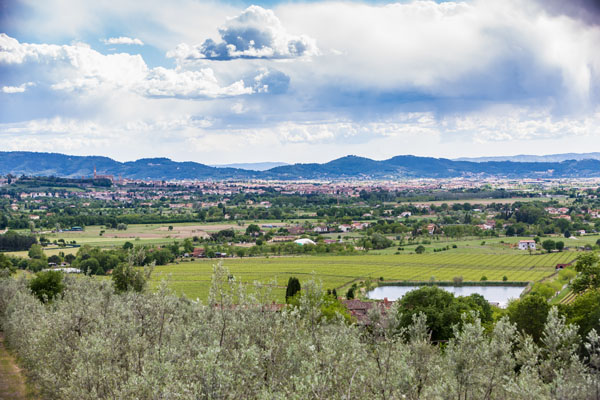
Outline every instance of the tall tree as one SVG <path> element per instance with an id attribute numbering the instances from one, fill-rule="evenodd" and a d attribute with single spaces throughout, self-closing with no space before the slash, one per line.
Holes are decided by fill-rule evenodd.
<path id="1" fill-rule="evenodd" d="M 302 289 L 299 281 L 298 278 L 294 277 L 290 277 L 288 281 L 288 284 L 286 290 L 286 303 L 289 302 L 290 297 L 291 298 Z"/>

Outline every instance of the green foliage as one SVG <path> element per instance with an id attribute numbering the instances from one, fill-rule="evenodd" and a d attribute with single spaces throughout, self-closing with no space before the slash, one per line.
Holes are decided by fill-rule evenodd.
<path id="1" fill-rule="evenodd" d="M 254 224 L 250 224 L 246 229 L 246 231 L 245 231 L 247 235 L 257 234 L 260 233 L 260 228 L 258 225 Z"/>
<path id="2" fill-rule="evenodd" d="M 61 271 L 43 271 L 36 274 L 36 276 L 29 281 L 29 287 L 31 291 L 40 301 L 45 302 L 51 301 L 61 294 L 64 290 L 63 275 Z"/>
<path id="3" fill-rule="evenodd" d="M 16 271 L 16 268 L 11 261 L 5 254 L 1 253 L 0 254 L 0 278 L 9 276 L 10 275 Z"/>
<path id="4" fill-rule="evenodd" d="M 346 294 L 346 299 L 351 300 L 355 298 L 355 287 L 353 286 L 349 288 Z"/>
<path id="5" fill-rule="evenodd" d="M 398 328 L 401 310 L 396 304 L 383 315 L 375 306 L 368 314 L 369 326 L 351 325 L 317 283 L 307 281 L 296 305 L 279 311 L 268 302 L 270 286 L 256 286 L 251 293 L 227 272 L 216 269 L 209 304 L 174 296 L 162 286 L 156 293 L 131 293 L 115 296 L 113 288 L 107 281 L 82 277 L 65 280 L 65 295 L 55 298 L 51 307 L 44 306 L 28 292 L 23 280 L 6 280 L 0 284 L 0 321 L 7 341 L 15 351 L 31 382 L 41 389 L 40 398 L 83 399 L 242 399 L 268 398 L 323 399 L 562 399 L 585 400 L 597 397 L 600 338 L 592 331 L 584 342 L 585 360 L 578 357 L 580 336 L 554 309 L 549 314 L 539 343 L 518 335 L 516 326 L 504 317 L 491 329 L 471 312 L 464 313 L 444 345 L 432 345 L 425 314 L 414 314 L 410 322 Z M 472 299 L 472 305 L 477 306 L 480 299 Z"/>
<path id="6" fill-rule="evenodd" d="M 517 328 L 521 331 L 531 336 L 537 343 L 541 338 L 543 329 L 547 319 L 550 306 L 544 297 L 534 294 L 530 294 L 519 300 L 511 302 L 507 308 L 507 314 L 512 322 L 516 324 Z"/>
<path id="7" fill-rule="evenodd" d="M 542 247 L 548 252 L 550 252 L 556 248 L 556 242 L 550 239 L 547 239 L 542 242 Z"/>
<path id="8" fill-rule="evenodd" d="M 57 255 L 50 255 L 52 256 L 48 257 L 48 263 L 60 264 L 62 261 L 61 257 Z"/>
<path id="9" fill-rule="evenodd" d="M 371 236 L 370 240 L 374 249 L 384 249 L 389 247 L 393 244 L 392 240 L 389 239 L 383 235 L 379 233 L 375 233 Z"/>
<path id="10" fill-rule="evenodd" d="M 294 297 L 297 293 L 301 291 L 301 286 L 299 281 L 298 278 L 294 277 L 290 277 L 287 284 L 286 293 L 285 295 L 286 303 L 289 302 L 290 298 Z"/>
<path id="11" fill-rule="evenodd" d="M 560 270 L 558 274 L 559 276 L 559 280 L 562 282 L 567 282 L 574 278 L 577 274 L 576 271 L 570 268 L 566 268 L 561 270 Z"/>
<path id="12" fill-rule="evenodd" d="M 153 262 L 157 265 L 165 265 L 170 262 L 174 260 L 173 252 L 167 248 L 163 248 L 150 252 L 145 262 L 148 264 Z"/>
<path id="13" fill-rule="evenodd" d="M 41 245 L 37 244 L 32 244 L 30 248 L 29 249 L 28 256 L 32 259 L 45 259 L 46 258 Z"/>
<path id="14" fill-rule="evenodd" d="M 145 290 L 148 281 L 151 275 L 152 268 L 136 268 L 131 261 L 127 262 L 120 263 L 116 268 L 114 268 L 111 276 L 116 291 L 120 293 L 130 291 L 141 292 Z"/>
<path id="15" fill-rule="evenodd" d="M 572 281 L 571 286 L 574 292 L 581 293 L 589 289 L 595 289 L 600 288 L 600 268 L 598 255 L 594 253 L 585 253 L 578 256 L 575 268 L 575 270 L 580 274 Z"/>
<path id="16" fill-rule="evenodd" d="M 419 254 L 423 254 L 425 251 L 425 247 L 421 245 L 420 245 L 415 248 L 415 253 Z"/>
<path id="17" fill-rule="evenodd" d="M 98 269 L 100 265 L 97 259 L 95 258 L 87 258 L 79 263 L 78 266 L 82 271 L 82 272 L 86 274 L 90 274 L 94 273 Z"/>
<path id="18" fill-rule="evenodd" d="M 33 272 L 38 272 L 48 267 L 47 263 L 45 259 L 41 259 L 33 258 L 28 261 L 27 265 L 27 269 Z"/>
<path id="19" fill-rule="evenodd" d="M 536 282 L 533 286 L 530 292 L 531 294 L 535 294 L 540 296 L 547 300 L 554 296 L 556 292 L 555 288 L 551 285 L 547 283 L 540 282 Z"/>
<path id="20" fill-rule="evenodd" d="M 576 297 L 574 301 L 566 307 L 565 311 L 566 313 L 568 322 L 578 326 L 580 335 L 583 337 L 587 336 L 590 331 L 593 329 L 600 333 L 600 292 L 597 290 L 591 290 L 581 295 Z"/>
<path id="21" fill-rule="evenodd" d="M 34 236 L 24 235 L 19 234 L 10 230 L 0 236 L 0 251 L 17 251 L 28 250 L 31 246 L 37 242 L 36 238 Z"/>
<path id="22" fill-rule="evenodd" d="M 450 339 L 453 335 L 453 326 L 462 323 L 462 314 L 471 312 L 472 311 L 476 312 L 484 323 L 489 323 L 492 319 L 491 305 L 480 295 L 476 294 L 465 297 L 455 297 L 453 294 L 435 286 L 426 286 L 409 292 L 398 301 L 399 327 L 407 328 L 411 325 L 415 315 L 422 314 L 426 316 L 428 330 L 431 332 L 431 339 L 435 341 L 442 341 Z"/>

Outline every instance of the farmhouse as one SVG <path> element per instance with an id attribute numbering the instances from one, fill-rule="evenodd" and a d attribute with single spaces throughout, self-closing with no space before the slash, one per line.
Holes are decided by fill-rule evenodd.
<path id="1" fill-rule="evenodd" d="M 299 235 L 304 233 L 305 231 L 305 230 L 302 226 L 296 225 L 297 226 L 292 226 L 288 228 L 287 229 L 290 234 L 295 235 Z"/>
<path id="2" fill-rule="evenodd" d="M 343 224 L 338 226 L 339 231 L 344 232 L 349 232 L 352 228 L 352 226 L 347 224 Z"/>
<path id="3" fill-rule="evenodd" d="M 536 244 L 534 240 L 520 240 L 518 244 L 518 248 L 521 250 L 529 250 L 527 249 L 535 250 L 536 248 Z"/>
<path id="4" fill-rule="evenodd" d="M 316 233 L 327 233 L 328 231 L 328 227 L 325 225 L 319 225 L 315 227 L 314 227 L 313 231 Z"/>
<path id="5" fill-rule="evenodd" d="M 195 247 L 192 253 L 192 256 L 196 258 L 201 258 L 205 257 L 205 249 L 203 248 L 197 247 L 196 249 Z"/>
<path id="6" fill-rule="evenodd" d="M 369 320 L 368 313 L 370 309 L 374 307 L 378 307 L 381 313 L 385 314 L 388 309 L 390 308 L 393 303 L 386 298 L 383 301 L 367 302 L 356 299 L 346 300 L 342 300 L 343 304 L 345 305 L 352 316 L 356 318 L 359 323 L 366 325 L 370 325 L 371 321 Z"/>
<path id="7" fill-rule="evenodd" d="M 427 226 L 427 230 L 430 235 L 433 235 L 436 229 L 436 225 L 434 224 L 428 224 Z"/>

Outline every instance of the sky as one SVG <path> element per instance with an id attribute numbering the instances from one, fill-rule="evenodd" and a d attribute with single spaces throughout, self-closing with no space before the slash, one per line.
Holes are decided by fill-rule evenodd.
<path id="1" fill-rule="evenodd" d="M 294 162 L 324 162 L 350 154 L 381 160 L 403 154 L 451 158 L 466 157 L 600 151 L 600 0 L 480 0 L 449 2 L 419 1 L 264 1 L 130 0 L 0 0 L 0 151 L 19 150 L 107 156 L 122 161 L 156 157 L 213 164 L 272 161 Z"/>

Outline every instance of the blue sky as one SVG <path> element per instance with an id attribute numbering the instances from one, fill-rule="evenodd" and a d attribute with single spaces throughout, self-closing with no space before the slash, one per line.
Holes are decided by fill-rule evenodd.
<path id="1" fill-rule="evenodd" d="M 211 164 L 261 161 L 320 162 L 350 154 L 382 159 L 401 154 L 452 157 L 599 151 L 600 145 L 600 21 L 597 2 L 590 0 L 569 1 L 497 0 L 454 2 L 410 1 L 397 2 L 263 1 L 259 2 L 175 0 L 171 1 L 97 0 L 25 0 L 0 4 L 0 136 L 4 150 L 48 151 L 82 155 L 105 155 L 121 160 L 162 156 Z"/>

